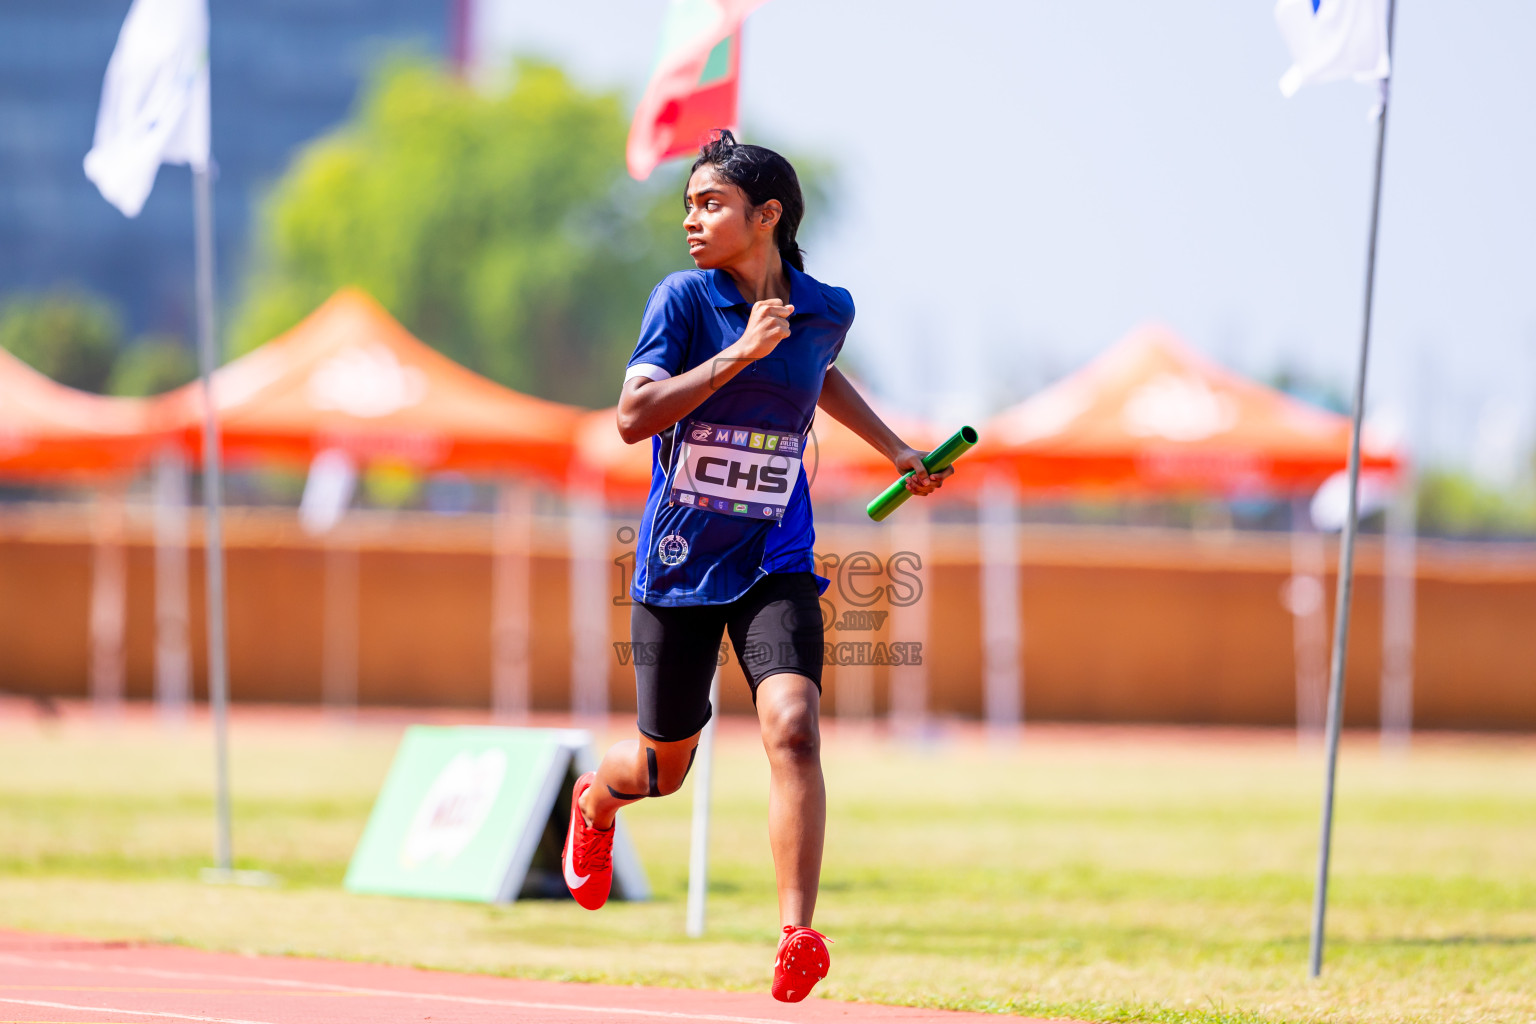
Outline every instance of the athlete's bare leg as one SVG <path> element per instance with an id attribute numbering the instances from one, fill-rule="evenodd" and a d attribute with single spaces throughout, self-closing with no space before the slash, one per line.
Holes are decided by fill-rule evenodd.
<path id="1" fill-rule="evenodd" d="M 643 798 L 671 794 L 681 787 L 691 765 L 698 746 L 698 734 L 678 742 L 658 742 L 639 733 L 636 739 L 621 742 L 610 748 L 600 765 L 594 784 L 587 789 L 578 803 L 587 824 L 603 829 L 609 828 L 620 808 Z"/>
<path id="2" fill-rule="evenodd" d="M 775 865 L 781 925 L 810 926 L 817 899 L 825 833 L 826 795 L 820 760 L 819 717 L 820 692 L 811 678 L 791 672 L 771 675 L 758 686 L 756 702 L 762 737 L 771 768 L 769 820 L 770 841 Z"/>

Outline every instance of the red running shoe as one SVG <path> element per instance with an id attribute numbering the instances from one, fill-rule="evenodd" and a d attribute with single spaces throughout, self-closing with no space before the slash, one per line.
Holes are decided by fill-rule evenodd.
<path id="1" fill-rule="evenodd" d="M 614 834 L 613 825 L 606 830 L 587 825 L 579 806 L 579 798 L 595 782 L 595 772 L 587 772 L 577 779 L 572 792 L 572 817 L 563 851 L 562 864 L 565 881 L 572 895 L 581 906 L 589 910 L 599 909 L 605 904 L 610 894 L 612 879 L 611 853 Z"/>
<path id="2" fill-rule="evenodd" d="M 830 959 L 825 936 L 811 928 L 785 925 L 776 958 L 772 995 L 777 1000 L 785 1002 L 798 1002 L 805 998 L 817 982 L 826 977 L 830 966 Z"/>

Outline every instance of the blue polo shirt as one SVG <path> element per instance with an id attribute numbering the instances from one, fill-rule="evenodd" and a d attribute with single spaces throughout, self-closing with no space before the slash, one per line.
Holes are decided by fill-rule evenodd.
<path id="1" fill-rule="evenodd" d="M 768 573 L 813 571 L 814 528 L 806 478 L 802 468 L 780 521 L 766 522 L 669 503 L 668 477 L 677 455 L 677 427 L 653 437 L 652 480 L 638 535 L 636 569 L 630 594 L 638 602 L 667 607 L 731 603 Z M 847 290 L 826 285 L 785 264 L 790 286 L 790 333 L 768 357 L 755 362 L 713 393 L 686 419 L 745 428 L 805 433 L 811 425 L 826 372 L 838 355 L 854 318 L 854 305 Z M 626 376 L 665 380 L 712 360 L 745 332 L 751 309 L 726 272 L 691 270 L 669 275 L 651 293 Z"/>

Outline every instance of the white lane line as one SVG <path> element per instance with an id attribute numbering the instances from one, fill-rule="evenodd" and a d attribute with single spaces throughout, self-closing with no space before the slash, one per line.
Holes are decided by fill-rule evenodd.
<path id="1" fill-rule="evenodd" d="M 0 954 L 0 963 L 35 968 L 47 968 L 94 972 L 107 971 L 182 980 L 196 980 L 268 985 L 276 987 L 422 1001 L 438 1001 L 483 1006 L 613 1015 L 622 1015 L 675 1020 L 718 1022 L 722 1024 L 786 1024 L 786 1018 L 772 1019 L 727 1015 L 694 1013 L 621 1007 L 541 1002 L 371 988 L 289 979 L 193 972 L 109 964 L 85 964 L 71 961 L 43 960 Z"/>
<path id="2" fill-rule="evenodd" d="M 92 1013 L 163 1018 L 202 1022 L 210 1024 L 271 1024 L 266 1022 L 175 1013 L 77 1005 L 46 1001 L 0 997 L 0 1003 Z"/>

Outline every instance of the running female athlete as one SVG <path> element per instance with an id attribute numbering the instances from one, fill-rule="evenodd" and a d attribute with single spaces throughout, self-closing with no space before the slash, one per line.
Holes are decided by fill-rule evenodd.
<path id="1" fill-rule="evenodd" d="M 805 275 L 796 235 L 805 208 L 796 174 L 784 157 L 720 131 L 694 162 L 684 198 L 688 250 L 698 269 L 667 277 L 651 294 L 618 405 L 618 430 L 627 443 L 653 439 L 653 478 L 638 536 L 631 626 L 638 701 L 638 737 L 611 747 L 597 771 L 577 779 L 564 855 L 564 875 L 575 899 L 588 910 L 603 906 L 610 892 L 613 822 L 619 809 L 640 799 L 673 793 L 682 785 L 711 712 L 709 692 L 723 630 L 728 632 L 752 693 L 771 770 L 769 826 L 782 928 L 772 990 L 780 1001 L 801 1001 L 830 968 L 824 936 L 812 928 L 823 849 L 826 809 L 818 724 L 823 645 L 820 597 L 828 582 L 814 574 L 812 514 L 800 458 L 818 404 L 890 459 L 896 472 L 915 471 L 907 486 L 918 495 L 931 494 L 952 471 L 928 474 L 917 451 L 886 427 L 833 364 L 855 315 L 850 294 Z"/>

